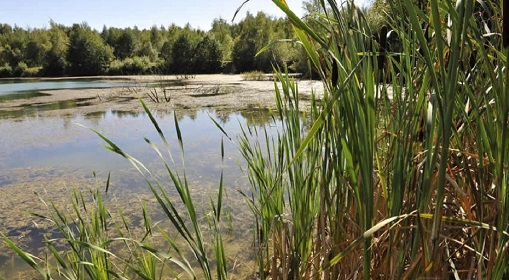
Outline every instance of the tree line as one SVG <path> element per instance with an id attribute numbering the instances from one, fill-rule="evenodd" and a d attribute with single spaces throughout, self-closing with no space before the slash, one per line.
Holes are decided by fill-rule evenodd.
<path id="1" fill-rule="evenodd" d="M 153 27 L 149 29 L 104 27 L 101 31 L 93 29 L 86 23 L 67 26 L 50 21 L 49 28 L 22 28 L 0 23 L 0 77 L 69 76 L 102 75 L 166 74 L 236 73 L 256 70 L 271 71 L 273 65 L 284 65 L 295 71 L 307 67 L 302 57 L 303 51 L 296 43 L 289 42 L 274 44 L 271 49 L 258 55 L 257 52 L 265 46 L 279 39 L 295 38 L 290 21 L 285 18 L 275 18 L 261 12 L 254 15 L 248 12 L 239 23 L 231 23 L 223 19 L 214 19 L 209 31 L 194 29 L 189 25 L 182 27 L 176 25 Z"/>

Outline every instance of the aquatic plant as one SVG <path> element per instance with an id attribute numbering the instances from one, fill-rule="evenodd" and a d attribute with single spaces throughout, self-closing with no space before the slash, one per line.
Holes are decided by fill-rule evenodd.
<path id="1" fill-rule="evenodd" d="M 374 40 L 377 30 L 371 30 L 362 10 L 349 1 L 340 5 L 334 0 L 320 1 L 321 12 L 305 21 L 296 16 L 284 1 L 272 0 L 292 21 L 299 41 L 325 86 L 325 91 L 319 100 L 314 100 L 310 113 L 313 124 L 306 128 L 296 114 L 300 111 L 298 89 L 294 82 L 277 70 L 281 88 L 276 84 L 278 109 L 284 129 L 277 139 L 266 139 L 265 150 L 241 136 L 241 150 L 248 163 L 252 192 L 250 203 L 256 217 L 259 270 L 263 278 L 281 279 L 424 278 L 429 277 L 502 279 L 508 269 L 507 251 L 509 246 L 508 138 L 509 104 L 508 47 L 502 45 L 500 24 L 502 8 L 497 1 L 484 2 L 482 8 L 477 1 L 429 1 L 424 11 L 409 1 L 389 1 L 391 12 L 387 23 L 400 40 L 400 52 L 389 51 L 381 40 Z M 245 135 L 259 132 L 248 130 Z"/>

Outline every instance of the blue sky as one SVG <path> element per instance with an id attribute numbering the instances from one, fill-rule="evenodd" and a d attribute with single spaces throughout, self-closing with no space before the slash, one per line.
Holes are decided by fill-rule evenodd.
<path id="1" fill-rule="evenodd" d="M 0 22 L 25 28 L 29 27 L 34 28 L 48 27 L 50 19 L 60 24 L 69 25 L 76 23 L 86 22 L 93 28 L 101 30 L 103 25 L 122 28 L 136 26 L 141 29 L 157 25 L 168 26 L 173 23 L 183 27 L 188 22 L 193 27 L 208 31 L 214 18 L 222 18 L 230 21 L 238 8 L 245 0 L 78 0 L 0 0 Z M 254 13 L 261 11 L 277 17 L 284 16 L 270 0 L 250 0 L 242 9 L 238 16 L 239 20 L 244 17 L 247 11 Z M 286 0 L 289 6 L 299 15 L 303 13 L 301 0 Z M 367 0 L 356 0 L 363 5 Z"/>

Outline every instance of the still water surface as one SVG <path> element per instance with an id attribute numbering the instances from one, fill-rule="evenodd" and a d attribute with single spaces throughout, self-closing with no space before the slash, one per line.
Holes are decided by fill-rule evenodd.
<path id="1" fill-rule="evenodd" d="M 91 129 L 99 131 L 127 152 L 141 161 L 155 174 L 164 174 L 160 159 L 145 141 L 144 137 L 151 140 L 164 151 L 163 145 L 147 114 L 110 110 L 84 115 L 71 115 L 64 117 L 51 117 L 27 116 L 20 118 L 0 118 L 0 189 L 4 194 L 0 200 L 0 229 L 5 231 L 19 243 L 26 242 L 29 251 L 42 244 L 26 239 L 21 236 L 30 222 L 19 221 L 29 216 L 20 214 L 37 209 L 40 204 L 33 192 L 44 192 L 51 198 L 65 203 L 68 191 L 63 191 L 75 184 L 89 184 L 98 178 L 103 179 L 111 172 L 112 179 L 111 190 L 120 194 L 135 196 L 147 191 L 147 187 L 139 175 L 126 160 L 104 148 L 104 143 Z M 252 125 L 260 127 L 271 120 L 268 112 L 261 110 L 238 112 L 217 112 L 211 109 L 182 113 L 176 112 L 184 142 L 186 171 L 193 188 L 203 189 L 204 193 L 213 193 L 218 184 L 221 170 L 224 170 L 226 187 L 231 194 L 235 194 L 236 190 L 248 190 L 246 175 L 238 167 L 243 164 L 235 139 L 241 132 L 241 125 Z M 153 112 L 168 140 L 175 163 L 174 168 L 182 172 L 182 168 L 173 114 L 165 114 Z M 0 277 L 14 276 L 13 271 L 19 268 L 20 263 L 4 247 L 0 247 Z M 228 140 L 209 118 L 215 119 L 234 140 Z M 225 147 L 225 159 L 221 160 L 221 142 L 223 138 Z M 273 127 L 269 134 L 276 133 L 278 127 Z M 238 228 L 250 228 L 246 225 Z M 164 157 L 170 162 L 169 156 Z"/>
<path id="2" fill-rule="evenodd" d="M 12 97 L 17 94 L 22 93 L 33 92 L 47 90 L 72 89 L 108 88 L 114 87 L 131 86 L 134 84 L 123 79 L 115 80 L 107 80 L 83 78 L 84 79 L 71 79 L 49 80 L 40 80 L 4 79 L 0 80 L 0 101 L 7 95 Z"/>

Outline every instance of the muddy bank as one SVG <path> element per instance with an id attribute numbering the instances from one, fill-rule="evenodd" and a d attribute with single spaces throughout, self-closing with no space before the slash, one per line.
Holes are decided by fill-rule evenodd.
<path id="1" fill-rule="evenodd" d="M 240 75 L 198 75 L 193 78 L 185 79 L 174 76 L 132 76 L 98 77 L 104 81 L 117 81 L 121 79 L 127 80 L 127 85 L 115 88 L 42 90 L 40 96 L 23 99 L 16 99 L 3 101 L 1 110 L 6 115 L 17 115 L 14 113 L 29 110 L 34 114 L 42 116 L 64 116 L 68 114 L 87 114 L 109 110 L 113 110 L 137 112 L 142 110 L 137 98 L 142 98 L 151 109 L 165 111 L 206 108 L 214 108 L 218 110 L 239 110 L 255 108 L 265 108 L 274 107 L 274 82 L 269 80 L 263 81 L 244 81 Z M 314 91 L 320 93 L 324 90 L 320 81 L 298 81 L 299 95 L 308 96 Z"/>

